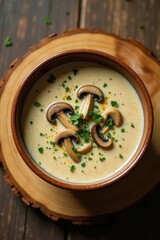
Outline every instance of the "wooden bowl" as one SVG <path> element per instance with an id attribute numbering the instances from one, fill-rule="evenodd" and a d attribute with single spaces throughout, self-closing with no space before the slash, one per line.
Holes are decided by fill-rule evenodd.
<path id="1" fill-rule="evenodd" d="M 12 132 L 16 146 L 22 158 L 27 165 L 41 178 L 57 187 L 73 190 L 91 190 L 109 186 L 110 185 L 124 177 L 132 171 L 142 159 L 147 149 L 150 142 L 153 128 L 153 114 L 151 101 L 145 86 L 137 74 L 121 60 L 108 54 L 102 52 L 91 50 L 70 50 L 57 54 L 42 62 L 26 77 L 17 92 L 13 102 L 11 118 Z M 39 83 L 41 76 L 49 75 L 48 83 L 52 85 L 55 90 L 54 99 L 58 84 L 54 86 L 54 85 L 57 80 L 51 72 L 58 67 L 63 72 L 63 68 L 65 64 L 77 64 L 82 63 L 84 68 L 85 63 L 93 64 L 93 72 L 94 70 L 94 64 L 99 64 L 99 65 L 113 70 L 125 78 L 128 84 L 133 88 L 137 95 L 141 105 L 143 118 L 140 123 L 143 127 L 140 140 L 126 163 L 121 164 L 115 172 L 99 178 L 85 181 L 86 177 L 84 168 L 86 165 L 86 160 L 81 163 L 75 163 L 68 155 L 67 157 L 70 167 L 69 175 L 76 174 L 75 165 L 77 166 L 82 165 L 81 171 L 84 175 L 83 181 L 77 180 L 76 181 L 72 180 L 64 179 L 61 174 L 56 176 L 38 163 L 38 162 L 31 153 L 27 146 L 23 130 L 24 115 L 26 115 L 30 108 L 24 113 L 24 111 L 27 107 L 26 98 L 32 90 L 35 85 Z M 35 105 L 42 113 L 43 118 L 47 121 L 47 115 L 49 108 L 53 105 L 52 101 L 44 108 L 37 102 L 31 99 Z M 48 144 L 54 144 L 53 153 L 54 155 L 57 149 L 60 153 L 65 151 L 63 146 L 55 146 L 55 139 L 50 138 L 50 136 L 46 135 L 46 140 L 48 137 Z M 92 140 L 94 145 L 98 144 L 99 154 L 105 151 L 107 155 L 113 150 L 113 144 L 107 149 L 99 145 L 93 137 Z M 93 132 L 97 131 L 99 136 L 98 127 L 104 127 L 103 120 L 104 116 L 103 113 L 99 116 L 103 115 L 102 122 L 96 123 L 96 128 L 92 129 L 94 124 L 92 124 L 90 132 L 91 132 L 91 137 Z M 124 134 L 125 130 L 122 123 L 126 121 L 125 116 L 123 116 L 123 121 L 121 121 L 119 133 Z M 44 154 L 44 147 L 39 146 L 37 146 L 40 156 Z M 59 158 L 57 164 L 62 161 L 62 155 L 56 155 L 55 159 Z M 95 83 L 90 84 L 90 82 L 84 82 L 84 85 L 89 85 L 90 89 Z M 58 98 L 56 102 L 65 102 L 66 99 Z M 62 88 L 67 92 L 69 88 L 62 84 Z M 118 103 L 112 100 L 113 108 L 118 107 L 114 105 Z M 106 96 L 104 96 L 106 107 L 109 100 L 106 100 Z M 73 69 L 74 76 L 77 74 L 77 70 Z M 34 138 L 34 133 L 30 135 L 30 139 Z M 45 133 L 40 133 L 41 137 L 45 137 Z M 118 83 L 117 89 L 121 86 L 121 82 Z M 52 128 L 52 123 L 48 121 L 49 126 Z M 119 154 L 119 158 L 123 159 L 123 155 Z M 97 161 L 93 154 L 93 161 Z M 104 89 L 108 84 L 103 84 Z M 71 92 L 76 95 L 76 90 Z M 79 130 L 75 134 L 79 136 Z M 48 161 L 48 155 L 46 155 L 46 161 Z M 103 163 L 104 157 L 100 157 Z M 112 143 L 116 140 L 111 138 Z M 52 148 L 47 145 L 46 149 Z M 88 118 L 84 122 L 89 122 Z M 57 123 L 53 128 L 57 128 Z M 63 129 L 58 128 L 58 132 Z M 132 122 L 132 128 L 135 127 Z M 64 127 L 64 131 L 66 129 L 69 127 Z M 31 126 L 33 123 L 30 119 Z M 85 160 L 85 152 L 83 157 Z M 93 117 L 93 110 L 92 112 L 92 119 Z M 67 76 L 71 79 L 71 76 Z M 114 120 L 112 123 L 115 124 Z"/>

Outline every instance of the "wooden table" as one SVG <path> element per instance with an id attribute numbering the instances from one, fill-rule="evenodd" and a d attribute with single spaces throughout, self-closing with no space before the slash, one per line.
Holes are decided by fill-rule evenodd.
<path id="1" fill-rule="evenodd" d="M 41 39 L 54 32 L 60 34 L 65 31 L 72 28 L 97 28 L 107 32 L 116 34 L 124 38 L 130 37 L 140 42 L 149 49 L 158 59 L 160 56 L 160 0 L 154 0 L 96 0 L 24 0 L 20 1 L 16 0 L 0 0 L 0 64 L 1 68 L 0 77 L 2 77 L 5 72 L 9 67 L 9 64 L 17 57 L 21 57 L 27 52 L 29 47 L 38 43 Z M 27 206 L 22 200 L 13 194 L 12 190 L 15 192 L 13 187 L 8 186 L 4 180 L 5 172 L 0 162 L 0 240 L 41 239 L 56 239 L 60 240 L 83 239 L 154 239 L 160 239 L 160 225 L 159 221 L 160 211 L 160 185 L 157 186 L 139 202 L 120 212 L 111 216 L 106 216 L 105 220 L 100 224 L 84 226 L 85 225 L 75 225 L 66 220 L 54 221 L 48 218 L 37 209 L 32 208 L 32 206 Z M 13 41 L 13 46 L 6 47 L 3 42 L 8 35 Z M 47 16 L 52 20 L 52 24 L 48 25 L 43 21 Z"/>

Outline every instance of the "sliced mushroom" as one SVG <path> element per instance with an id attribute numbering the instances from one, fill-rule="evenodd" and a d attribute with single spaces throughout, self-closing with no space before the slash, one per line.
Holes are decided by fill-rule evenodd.
<path id="1" fill-rule="evenodd" d="M 123 118 L 121 112 L 118 110 L 114 108 L 109 108 L 103 113 L 102 117 L 103 115 L 103 121 L 102 119 L 101 128 L 103 125 L 104 127 L 103 128 L 101 132 L 103 134 L 105 134 L 109 129 L 109 127 L 108 126 L 104 126 L 105 125 L 105 124 L 107 120 L 107 119 L 111 118 L 112 119 L 113 125 L 117 126 L 115 127 L 119 127 L 121 126 L 123 122 Z"/>
<path id="2" fill-rule="evenodd" d="M 92 143 L 88 143 L 86 144 L 80 148 L 77 149 L 77 152 L 81 154 L 85 154 L 89 152 L 89 150 L 90 152 L 93 146 L 93 144 Z"/>
<path id="3" fill-rule="evenodd" d="M 102 139 L 98 131 L 98 128 L 100 128 L 100 125 L 96 123 L 97 124 L 93 124 L 91 128 L 91 135 L 95 143 L 102 148 L 106 149 L 107 148 L 111 147 L 112 145 L 112 140 L 110 138 L 104 139 Z"/>
<path id="4" fill-rule="evenodd" d="M 77 132 L 72 129 L 66 129 L 61 131 L 56 135 L 55 139 L 55 143 L 58 145 L 60 145 L 62 141 L 63 141 L 67 152 L 71 158 L 72 158 L 74 162 L 79 163 L 80 161 L 80 155 L 77 154 L 74 150 L 74 146 L 72 140 L 74 139 L 77 143 L 79 140 L 79 138 Z"/>
<path id="5" fill-rule="evenodd" d="M 104 98 L 103 92 L 97 87 L 93 85 L 82 85 L 77 91 L 77 96 L 78 98 L 82 98 L 85 94 L 86 96 L 82 105 L 80 109 L 80 114 L 81 114 L 83 119 L 86 120 L 87 120 L 88 117 L 88 113 L 93 110 L 94 101 L 94 97 L 98 102 L 103 102 Z"/>
<path id="6" fill-rule="evenodd" d="M 46 114 L 48 121 L 52 123 L 56 122 L 56 118 L 67 128 L 73 129 L 74 131 L 78 132 L 81 130 L 71 122 L 69 116 L 68 118 L 67 112 L 70 112 L 72 114 L 74 113 L 74 109 L 73 108 L 70 104 L 63 102 L 55 102 L 49 107 Z"/>

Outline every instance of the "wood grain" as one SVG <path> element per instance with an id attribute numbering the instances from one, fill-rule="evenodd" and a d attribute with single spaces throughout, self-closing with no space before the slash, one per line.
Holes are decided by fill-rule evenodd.
<path id="1" fill-rule="evenodd" d="M 75 0 L 63 0 L 59 1 L 39 0 L 35 1 L 27 0 L 20 1 L 16 0 L 0 0 L 0 70 L 0 77 L 4 76 L 4 72 L 8 69 L 10 64 L 15 58 L 20 57 L 27 51 L 30 46 L 37 43 L 40 39 L 53 32 L 60 33 L 65 30 L 79 26 L 86 27 L 100 28 L 103 30 L 117 34 L 124 37 L 131 37 L 139 41 L 149 48 L 156 56 L 160 58 L 160 6 L 159 0 L 106 0 L 83 0 L 79 1 Z M 1 166 L 0 171 L 0 239 L 4 240 L 17 239 L 42 239 L 41 235 L 49 239 L 60 234 L 60 239 L 64 237 L 59 233 L 65 229 L 64 239 L 96 239 L 95 236 L 99 239 L 134 239 L 140 236 L 140 239 L 159 239 L 160 234 L 159 225 L 159 212 L 160 191 L 158 186 L 152 193 L 151 196 L 144 200 L 139 204 L 117 215 L 113 218 L 109 217 L 102 227 L 78 226 L 58 224 L 57 231 L 54 222 L 49 221 L 38 211 L 30 207 L 26 209 L 28 214 L 24 214 L 26 210 L 25 204 L 18 198 L 14 196 L 10 188 L 6 184 L 3 179 L 4 172 Z M 10 36 L 13 40 L 13 46 L 7 48 L 3 45 L 3 41 L 6 36 Z M 53 20 L 53 24 L 48 26 L 43 23 L 43 17 L 50 16 Z M 27 24 L 26 28 L 23 28 L 23 21 L 24 17 Z M 140 25 L 146 28 L 140 29 Z M 47 221 L 46 225 L 43 221 Z M 39 228 L 41 230 L 38 235 Z M 56 235 L 54 235 L 54 228 Z M 34 14 L 34 20 L 32 17 Z"/>
<path id="2" fill-rule="evenodd" d="M 157 134 L 159 114 L 158 108 L 156 104 L 157 100 L 160 99 L 160 90 L 154 91 L 159 88 L 160 70 L 160 66 L 149 53 L 147 49 L 142 48 L 140 44 L 128 41 L 113 35 L 108 35 L 99 31 L 74 30 L 57 37 L 49 38 L 47 42 L 25 56 L 24 60 L 17 65 L 12 71 L 5 86 L 5 91 L 2 93 L 0 109 L 4 116 L 0 118 L 2 123 L 0 136 L 2 145 L 3 163 L 7 173 L 14 185 L 21 193 L 23 197 L 27 202 L 41 208 L 41 210 L 53 219 L 64 218 L 77 222 L 83 222 L 90 221 L 96 217 L 118 211 L 140 199 L 145 194 L 154 186 L 158 183 L 160 166 L 158 159 L 160 156 L 160 151 L 157 139 Z M 98 199 L 94 197 L 97 195 L 96 191 L 88 192 L 80 192 L 63 190 L 50 185 L 34 174 L 25 164 L 21 158 L 15 146 L 11 129 L 11 109 L 13 100 L 19 86 L 27 74 L 40 62 L 62 51 L 69 49 L 79 49 L 77 48 L 94 49 L 109 53 L 120 58 L 133 68 L 142 79 L 146 86 L 151 96 L 154 108 L 155 124 L 152 142 L 145 158 L 137 167 L 134 171 L 117 183 L 109 187 L 98 191 Z M 8 155 L 8 147 L 3 143 L 8 142 L 11 147 L 10 153 Z M 12 90 L 12 95 L 8 100 L 7 97 L 11 88 Z M 154 75 L 154 81 L 150 82 L 150 77 Z M 27 180 L 28 176 L 33 185 L 30 185 Z M 154 156 L 154 162 L 150 162 L 151 156 Z M 8 108 L 4 108 L 4 103 L 7 103 Z M 128 55 L 123 53 L 125 48 Z M 117 198 L 122 195 L 118 203 Z M 130 54 L 134 52 L 131 60 Z M 121 45 L 121 50 L 116 47 Z M 16 163 L 11 160 L 16 158 Z M 14 84 L 13 80 L 16 78 L 17 80 Z M 7 130 L 5 135 L 3 129 Z M 147 182 L 143 179 L 150 179 Z M 136 187 L 136 191 L 132 190 Z M 138 64 L 135 65 L 135 60 Z M 17 172 L 19 173 L 17 177 Z"/>
<path id="3" fill-rule="evenodd" d="M 30 47 L 34 45 L 47 35 L 54 32 L 58 33 L 66 30 L 69 28 L 73 28 L 77 27 L 79 16 L 79 0 L 73 0 L 68 1 L 62 0 L 60 5 L 58 0 L 39 0 L 35 1 L 29 0 L 18 1 L 0 0 L 0 40 L 2 44 L 0 44 L 0 78 L 4 75 L 5 71 L 9 68 L 10 63 L 15 59 L 20 58 L 27 52 Z M 4 172 L 2 166 L 0 169 L 0 239 L 5 240 L 13 239 L 17 240 L 25 238 L 28 239 L 38 239 L 37 234 L 41 227 L 41 234 L 39 239 L 45 239 L 42 237 L 46 236 L 55 237 L 60 239 L 64 239 L 64 231 L 60 232 L 60 228 L 52 222 L 47 221 L 44 229 L 43 222 L 45 218 L 41 219 L 41 214 L 37 212 L 38 218 L 32 208 L 28 208 L 22 201 L 13 194 L 10 187 L 3 180 Z M 11 37 L 13 41 L 13 46 L 9 47 L 5 47 L 3 43 L 4 39 L 8 36 Z M 44 22 L 44 18 L 48 16 L 52 20 L 52 24 L 47 26 Z M 34 221 L 34 227 L 30 224 Z"/>

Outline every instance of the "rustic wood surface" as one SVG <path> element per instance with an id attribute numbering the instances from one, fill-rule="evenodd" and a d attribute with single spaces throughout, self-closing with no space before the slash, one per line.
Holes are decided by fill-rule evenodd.
<path id="1" fill-rule="evenodd" d="M 93 27 L 117 34 L 123 37 L 131 37 L 141 42 L 153 52 L 158 57 L 160 57 L 160 1 L 140 1 L 136 0 L 130 1 L 117 0 L 103 1 L 104 0 L 96 1 L 89 0 L 77 1 L 64 0 L 56 1 L 18 1 L 0 0 L 0 33 L 1 39 L 0 51 L 1 77 L 8 68 L 10 63 L 17 57 L 21 57 L 28 49 L 32 45 L 36 44 L 41 39 L 52 32 L 61 33 L 69 28 L 82 27 Z M 160 187 L 158 186 L 141 202 L 126 210 L 114 216 L 107 217 L 103 224 L 94 226 L 75 226 L 66 221 L 56 222 L 52 221 L 43 215 L 39 211 L 25 205 L 24 203 L 11 192 L 11 188 L 5 183 L 3 177 L 6 174 L 1 166 L 0 171 L 0 239 L 50 239 L 119 239 L 123 237 L 123 239 L 160 239 L 159 219 L 160 209 L 159 205 L 160 195 Z M 10 36 L 13 41 L 13 46 L 9 47 L 5 47 L 3 42 L 6 36 Z M 52 25 L 48 25 L 44 24 L 44 17 L 49 16 L 53 21 Z"/>

